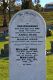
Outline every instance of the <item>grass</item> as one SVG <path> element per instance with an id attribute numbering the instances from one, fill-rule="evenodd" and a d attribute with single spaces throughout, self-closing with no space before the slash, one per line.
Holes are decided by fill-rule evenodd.
<path id="1" fill-rule="evenodd" d="M 53 41 L 53 36 L 49 37 L 47 37 L 46 40 L 46 50 L 50 50 L 51 48 L 51 41 Z"/>
<path id="2" fill-rule="evenodd" d="M 53 11 L 51 12 L 42 12 L 41 14 L 44 18 L 47 24 L 53 24 Z"/>
<path id="3" fill-rule="evenodd" d="M 53 55 L 48 55 L 47 57 L 46 55 L 47 67 L 47 80 L 53 80 Z"/>
<path id="4" fill-rule="evenodd" d="M 8 60 L 5 60 L 8 58 L 2 58 L 4 59 L 0 59 L 0 80 L 9 80 L 8 77 L 9 79 L 8 75 L 9 77 L 8 73 L 9 71 L 8 66 L 9 68 L 9 64 Z"/>
<path id="5" fill-rule="evenodd" d="M 3 41 L 5 42 L 0 42 L 0 49 L 3 49 L 4 48 L 4 44 L 7 44 L 9 42 L 7 41 Z"/>

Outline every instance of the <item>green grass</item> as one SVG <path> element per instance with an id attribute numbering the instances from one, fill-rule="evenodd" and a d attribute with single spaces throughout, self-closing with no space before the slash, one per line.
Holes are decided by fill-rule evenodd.
<path id="1" fill-rule="evenodd" d="M 8 73 L 9 71 L 8 66 L 9 68 L 9 64 L 8 60 L 4 60 L 7 58 L 2 58 L 4 59 L 0 59 L 0 80 L 9 80 L 8 77 L 9 79 L 9 74 Z"/>
<path id="2" fill-rule="evenodd" d="M 51 48 L 51 41 L 53 41 L 53 36 L 49 37 L 47 37 L 46 40 L 46 50 L 50 50 Z"/>
<path id="3" fill-rule="evenodd" d="M 42 12 L 41 14 L 44 18 L 47 24 L 53 24 L 53 11 L 51 12 Z"/>
<path id="4" fill-rule="evenodd" d="M 7 44 L 9 42 L 7 41 L 3 41 L 5 42 L 0 42 L 0 49 L 3 49 L 4 48 L 4 44 Z"/>
<path id="5" fill-rule="evenodd" d="M 46 68 L 47 74 L 47 80 L 53 80 L 53 55 L 50 55 L 46 57 L 47 63 L 46 62 L 47 66 L 47 70 Z"/>

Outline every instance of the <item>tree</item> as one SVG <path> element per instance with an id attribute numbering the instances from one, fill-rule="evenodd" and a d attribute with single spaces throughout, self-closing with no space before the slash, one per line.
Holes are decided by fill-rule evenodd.
<path id="1" fill-rule="evenodd" d="M 41 5 L 40 4 L 36 4 L 34 7 L 35 10 L 37 11 L 41 11 Z"/>
<path id="2" fill-rule="evenodd" d="M 14 5 L 15 1 L 15 0 L 9 0 L 8 7 L 9 5 L 9 22 L 11 18 L 11 10 L 12 12 L 15 7 Z"/>
<path id="3" fill-rule="evenodd" d="M 22 3 L 22 9 L 31 9 L 32 7 L 32 0 L 23 0 Z"/>
<path id="4" fill-rule="evenodd" d="M 7 2 L 6 4 L 5 0 L 3 0 L 3 27 L 7 27 L 6 15 L 6 14 Z"/>

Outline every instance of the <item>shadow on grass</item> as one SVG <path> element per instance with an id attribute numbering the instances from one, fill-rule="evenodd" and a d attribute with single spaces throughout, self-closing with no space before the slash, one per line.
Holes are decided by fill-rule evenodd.
<path id="1" fill-rule="evenodd" d="M 0 59 L 7 60 L 9 60 L 9 57 L 0 57 Z"/>
<path id="2" fill-rule="evenodd" d="M 0 42 L 10 41 L 7 39 L 3 40 L 0 40 Z"/>

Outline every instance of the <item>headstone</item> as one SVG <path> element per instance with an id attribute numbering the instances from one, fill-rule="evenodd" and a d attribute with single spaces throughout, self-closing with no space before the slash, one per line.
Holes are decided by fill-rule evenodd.
<path id="1" fill-rule="evenodd" d="M 0 41 L 4 41 L 5 39 L 5 35 L 2 33 L 0 33 Z"/>
<path id="2" fill-rule="evenodd" d="M 53 41 L 51 41 L 51 53 L 53 53 Z"/>
<path id="3" fill-rule="evenodd" d="M 8 44 L 4 44 L 4 53 L 5 57 L 9 57 L 9 45 Z"/>
<path id="4" fill-rule="evenodd" d="M 9 50 L 9 55 L 10 71 L 10 80 L 46 80 L 45 61 L 45 38 L 46 32 L 45 28 L 46 24 L 45 26 L 45 22 L 44 20 L 40 14 L 33 10 L 27 9 L 28 10 L 24 10 L 20 11 L 14 15 L 10 22 L 9 27 L 9 34 L 10 38 L 9 41 L 10 39 Z"/>
<path id="5" fill-rule="evenodd" d="M 1 49 L 1 57 L 4 57 L 4 49 Z"/>

